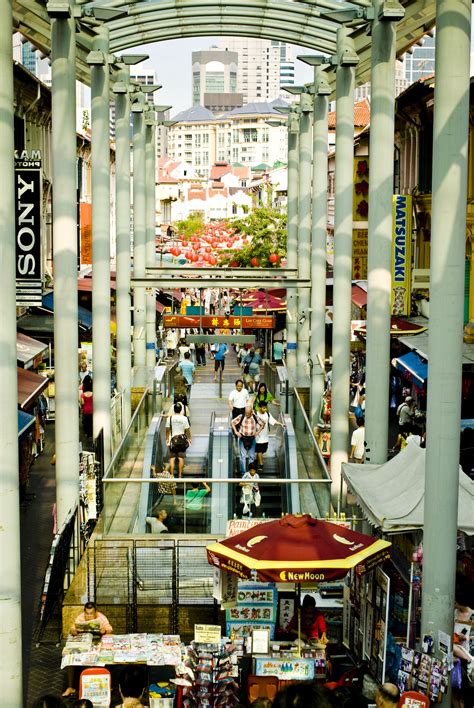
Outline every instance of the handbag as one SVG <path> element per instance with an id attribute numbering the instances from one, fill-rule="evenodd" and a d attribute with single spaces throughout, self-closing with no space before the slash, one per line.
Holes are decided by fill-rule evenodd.
<path id="1" fill-rule="evenodd" d="M 452 671 L 452 688 L 456 690 L 461 690 L 462 686 L 462 670 L 461 661 L 458 657 L 457 659 L 455 659 Z"/>
<path id="2" fill-rule="evenodd" d="M 254 492 L 254 503 L 257 508 L 260 507 L 261 501 L 261 494 L 258 489 L 255 491 Z"/>

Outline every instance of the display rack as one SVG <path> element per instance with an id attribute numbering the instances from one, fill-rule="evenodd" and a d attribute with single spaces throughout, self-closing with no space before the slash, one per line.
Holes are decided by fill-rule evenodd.
<path id="1" fill-rule="evenodd" d="M 222 642 L 220 644 L 192 642 L 189 648 L 186 663 L 193 672 L 194 678 L 191 686 L 185 690 L 183 697 L 183 706 L 198 708 L 213 708 L 217 706 L 235 706 L 239 705 L 238 694 L 238 669 L 236 647 L 232 644 Z"/>

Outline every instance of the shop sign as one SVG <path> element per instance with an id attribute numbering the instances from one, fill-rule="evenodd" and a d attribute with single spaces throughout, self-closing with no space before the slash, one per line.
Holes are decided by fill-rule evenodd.
<path id="1" fill-rule="evenodd" d="M 368 212 L 369 206 L 368 202 L 369 186 L 369 161 L 368 156 L 359 156 L 354 159 L 353 188 L 353 222 L 368 221 Z"/>
<path id="2" fill-rule="evenodd" d="M 216 625 L 194 624 L 194 641 L 201 643 L 219 643 L 221 638 L 221 629 L 220 625 Z"/>
<path id="3" fill-rule="evenodd" d="M 33 306 L 42 304 L 42 270 L 41 247 L 41 218 L 42 190 L 41 155 L 40 151 L 34 150 L 29 153 L 25 151 L 15 153 L 15 228 L 16 250 L 16 306 Z"/>
<path id="4" fill-rule="evenodd" d="M 352 250 L 352 280 L 366 280 L 368 276 L 368 229 L 353 229 Z"/>
<path id="5" fill-rule="evenodd" d="M 92 204 L 90 203 L 80 202 L 80 261 L 82 265 L 92 264 Z"/>
<path id="6" fill-rule="evenodd" d="M 412 226 L 412 197 L 408 195 L 394 195 L 392 203 L 392 273 L 391 296 L 391 315 L 410 315 L 411 280 L 411 248 Z"/>
<path id="7" fill-rule="evenodd" d="M 163 318 L 163 326 L 166 328 L 197 328 L 202 327 L 206 329 L 219 328 L 242 329 L 273 329 L 275 325 L 275 320 L 274 316 L 224 316 L 206 315 L 202 316 L 196 315 L 172 315 L 166 314 Z"/>
<path id="8" fill-rule="evenodd" d="M 308 659 L 300 658 L 292 659 L 288 658 L 282 659 L 264 657 L 266 658 L 256 658 L 255 674 L 258 676 L 276 676 L 281 680 L 303 681 L 314 679 L 314 671 L 315 663 L 314 659 Z"/>

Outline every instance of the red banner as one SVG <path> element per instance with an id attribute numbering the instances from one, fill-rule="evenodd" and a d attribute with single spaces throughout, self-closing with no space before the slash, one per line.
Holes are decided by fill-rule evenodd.
<path id="1" fill-rule="evenodd" d="M 201 319 L 199 315 L 174 315 L 166 314 L 163 318 L 163 324 L 165 328 L 198 328 L 202 325 L 203 328 L 208 329 L 216 328 L 223 329 L 238 329 L 242 326 L 243 329 L 272 329 L 275 325 L 275 318 L 272 316 L 233 316 L 203 315 Z"/>

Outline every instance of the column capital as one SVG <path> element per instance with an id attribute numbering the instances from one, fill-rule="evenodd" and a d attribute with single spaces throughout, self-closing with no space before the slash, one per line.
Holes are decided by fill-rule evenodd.
<path id="1" fill-rule="evenodd" d="M 373 15 L 374 13 L 373 21 L 377 20 L 385 22 L 399 22 L 405 15 L 405 10 L 398 0 L 373 0 Z"/>
<path id="2" fill-rule="evenodd" d="M 49 0 L 46 6 L 46 10 L 48 14 L 51 19 L 69 19 L 72 15 L 71 6 L 69 0 Z"/>
<path id="3" fill-rule="evenodd" d="M 356 66 L 359 62 L 359 58 L 355 50 L 354 42 L 347 27 L 342 26 L 337 29 L 337 50 L 336 54 L 330 57 L 330 62 L 332 66 L 349 67 Z"/>

